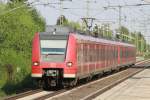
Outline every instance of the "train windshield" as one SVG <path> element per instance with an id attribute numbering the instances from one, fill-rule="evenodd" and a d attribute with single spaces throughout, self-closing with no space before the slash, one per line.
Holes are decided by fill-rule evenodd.
<path id="1" fill-rule="evenodd" d="M 41 48 L 41 53 L 42 59 L 43 61 L 54 62 L 60 62 L 64 61 L 66 49 L 67 40 L 40 40 Z"/>

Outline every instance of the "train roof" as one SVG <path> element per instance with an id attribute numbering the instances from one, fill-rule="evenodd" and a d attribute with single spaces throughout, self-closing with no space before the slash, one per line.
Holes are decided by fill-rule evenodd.
<path id="1" fill-rule="evenodd" d="M 70 33 L 74 33 L 74 35 L 78 38 L 85 40 L 87 40 L 99 42 L 107 44 L 118 45 L 130 46 L 135 47 L 133 44 L 126 43 L 118 41 L 113 40 L 109 40 L 102 38 L 96 37 L 90 36 L 92 35 L 83 34 L 83 31 L 82 33 L 77 31 L 74 29 L 70 27 L 66 26 L 60 26 L 54 25 L 56 26 L 50 25 L 48 26 L 47 26 L 45 31 L 47 32 L 40 32 L 40 38 L 43 39 L 67 39 L 67 37 Z"/>
<path id="2" fill-rule="evenodd" d="M 63 39 L 67 39 L 67 38 L 69 34 L 69 33 L 74 31 L 72 28 L 59 26 L 55 25 L 56 26 L 52 25 L 48 25 L 50 26 L 46 26 L 46 28 L 45 32 L 39 32 L 40 38 L 41 39 L 46 39 L 44 40 L 53 39 L 59 39 L 57 40 Z"/>
<path id="3" fill-rule="evenodd" d="M 50 34 L 54 34 L 54 31 L 57 36 L 57 34 L 62 35 L 67 35 L 71 32 L 75 32 L 75 29 L 72 28 L 67 26 L 63 26 L 53 25 L 55 26 L 51 25 L 49 25 L 45 27 L 47 28 L 44 30 Z"/>
<path id="4" fill-rule="evenodd" d="M 86 36 L 78 34 L 75 34 L 75 35 L 77 38 L 83 40 L 81 39 L 85 40 L 89 40 L 94 42 L 98 42 L 106 44 L 118 45 L 122 45 L 126 46 L 135 47 L 135 45 L 131 44 L 118 41 L 113 40 L 109 40 L 102 38 L 97 38 L 90 36 Z"/>

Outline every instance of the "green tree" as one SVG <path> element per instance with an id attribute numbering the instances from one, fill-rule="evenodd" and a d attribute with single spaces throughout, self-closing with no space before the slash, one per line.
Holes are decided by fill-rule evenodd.
<path id="1" fill-rule="evenodd" d="M 11 2 L 15 3 L 20 2 L 24 2 L 29 0 L 8 0 Z"/>
<path id="2" fill-rule="evenodd" d="M 68 23 L 68 19 L 63 15 L 61 15 L 57 20 L 56 25 L 67 25 Z"/>
<path id="3" fill-rule="evenodd" d="M 117 33 L 121 33 L 119 35 L 119 39 L 121 39 L 123 41 L 130 41 L 131 37 L 130 38 L 130 33 L 128 29 L 129 28 L 124 27 L 126 26 L 122 26 L 117 29 Z"/>
<path id="4" fill-rule="evenodd" d="M 0 6 L 1 7 L 4 9 L 0 9 L 0 12 L 6 12 L 21 5 L 25 5 L 24 6 L 20 8 L 4 14 L 0 15 L 0 67 L 0 71 L 2 71 L 3 73 L 0 72 L 0 76 L 4 76 L 5 77 L 0 77 L 0 86 L 4 86 L 3 88 L 3 92 L 4 90 L 7 94 L 6 90 L 11 91 L 8 85 L 11 84 L 11 88 L 13 86 L 15 87 L 16 85 L 16 88 L 13 88 L 12 91 L 16 91 L 17 87 L 20 86 L 20 87 L 24 87 L 24 84 L 22 84 L 22 86 L 16 84 L 19 84 L 21 82 L 30 74 L 31 70 L 31 55 L 32 39 L 34 35 L 34 33 L 40 31 L 44 31 L 45 29 L 45 22 L 42 17 L 38 14 L 36 10 L 32 8 L 32 9 L 22 2 L 15 2 L 17 3 L 9 4 L 5 4 Z M 9 70 L 10 67 L 11 69 L 12 75 L 10 79 L 12 79 L 13 80 L 8 80 L 10 75 L 8 74 Z"/>
<path id="5" fill-rule="evenodd" d="M 72 21 L 69 21 L 67 25 L 68 26 L 69 26 L 75 29 L 80 30 L 81 30 L 81 26 L 80 23 Z"/>
<path id="6" fill-rule="evenodd" d="M 102 37 L 111 39 L 112 37 L 112 30 L 111 32 L 109 24 L 102 24 L 101 28 L 100 26 L 98 30 L 99 31 L 98 34 Z"/>
<path id="7" fill-rule="evenodd" d="M 78 30 L 81 30 L 81 27 L 80 23 L 72 21 L 69 21 L 64 15 L 60 15 L 62 16 L 58 17 L 56 24 L 57 25 L 59 25 L 71 27 Z"/>

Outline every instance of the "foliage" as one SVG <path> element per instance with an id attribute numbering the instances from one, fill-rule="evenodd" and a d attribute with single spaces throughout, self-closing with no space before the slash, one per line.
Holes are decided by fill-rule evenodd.
<path id="1" fill-rule="evenodd" d="M 73 29 L 81 30 L 81 26 L 78 22 L 70 21 L 68 22 L 68 26 L 75 28 Z"/>
<path id="2" fill-rule="evenodd" d="M 150 57 L 150 53 L 148 51 L 146 54 L 145 52 L 144 58 L 149 59 Z"/>
<path id="3" fill-rule="evenodd" d="M 129 28 L 124 27 L 126 26 L 122 26 L 117 29 L 117 33 L 119 33 L 119 34 L 118 38 L 123 41 L 130 41 L 131 37 L 130 38 L 130 33 L 128 29 Z"/>
<path id="4" fill-rule="evenodd" d="M 20 2 L 24 2 L 28 0 L 8 0 L 11 2 L 15 3 Z"/>
<path id="5" fill-rule="evenodd" d="M 118 32 L 119 34 L 120 32 L 119 39 L 123 41 L 127 41 L 135 45 L 137 50 L 137 55 L 141 55 L 140 56 L 142 55 L 142 57 L 145 53 L 147 48 L 146 47 L 146 41 L 144 37 L 145 36 L 140 33 L 142 32 L 131 32 L 128 30 L 129 29 L 123 26 L 122 26 L 117 30 Z"/>
<path id="6" fill-rule="evenodd" d="M 81 30 L 81 26 L 78 22 L 70 21 L 63 15 L 61 15 L 57 20 L 56 25 L 68 26 L 78 30 Z"/>
<path id="7" fill-rule="evenodd" d="M 109 24 L 103 24 L 102 26 L 98 28 L 98 32 L 99 36 L 104 37 L 102 38 L 107 38 L 111 39 L 112 37 L 112 31 L 110 29 Z"/>
<path id="8" fill-rule="evenodd" d="M 43 31 L 45 27 L 45 22 L 40 16 L 35 9 L 29 7 L 28 8 L 26 4 L 19 2 L 16 3 L 3 5 L 3 9 L 0 9 L 0 12 L 6 12 L 12 9 L 24 4 L 25 5 L 20 8 L 4 14 L 0 14 L 0 72 L 1 70 L 0 76 L 4 76 L 5 77 L 0 77 L 0 84 L 1 88 L 5 91 L 6 88 L 9 82 L 11 85 L 15 85 L 17 90 L 17 84 L 21 82 L 30 74 L 31 58 L 31 53 L 32 39 L 35 32 L 39 31 Z M 4 86 L 6 87 L 4 88 L 2 88 Z M 14 89 L 13 89 L 14 91 L 16 90 Z"/>
<path id="9" fill-rule="evenodd" d="M 124 27 L 126 26 L 122 26 L 120 27 L 119 27 L 118 31 L 119 33 L 129 35 L 129 31 L 128 28 Z"/>
<path id="10" fill-rule="evenodd" d="M 68 19 L 63 15 L 61 15 L 57 20 L 56 25 L 68 25 Z"/>

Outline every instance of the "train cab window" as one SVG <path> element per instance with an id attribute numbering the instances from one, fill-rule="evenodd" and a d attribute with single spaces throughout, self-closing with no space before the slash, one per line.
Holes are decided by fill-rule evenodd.
<path id="1" fill-rule="evenodd" d="M 40 40 L 41 48 L 41 56 L 43 61 L 59 62 L 65 61 L 64 60 L 65 56 L 66 48 L 67 41 L 65 40 Z"/>

